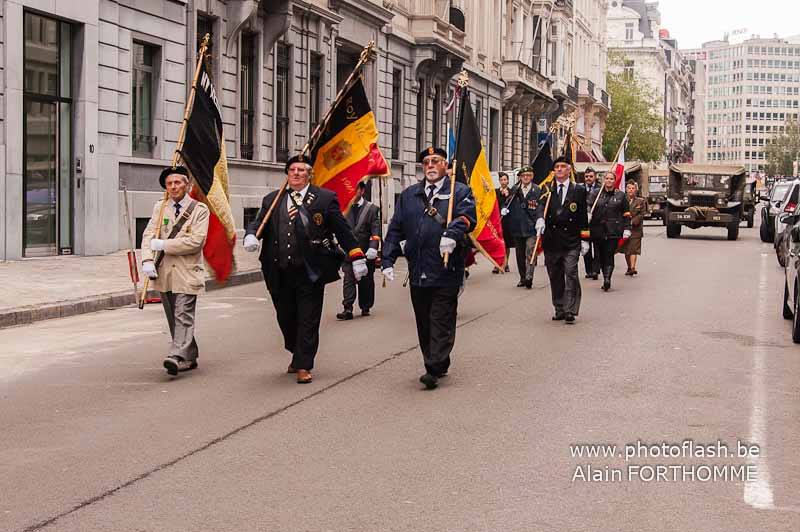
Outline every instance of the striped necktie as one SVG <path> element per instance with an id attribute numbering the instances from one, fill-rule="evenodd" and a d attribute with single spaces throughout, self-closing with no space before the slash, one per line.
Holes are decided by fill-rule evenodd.
<path id="1" fill-rule="evenodd" d="M 290 222 L 293 222 L 298 212 L 297 205 L 301 204 L 302 197 L 298 191 L 291 191 L 290 195 L 293 201 L 289 208 L 288 213 Z"/>

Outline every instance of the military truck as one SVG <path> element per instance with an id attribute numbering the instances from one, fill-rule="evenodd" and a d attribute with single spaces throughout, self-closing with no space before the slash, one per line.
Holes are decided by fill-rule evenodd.
<path id="1" fill-rule="evenodd" d="M 693 229 L 701 227 L 718 227 L 727 228 L 727 240 L 737 240 L 743 207 L 743 198 L 746 181 L 746 171 L 743 166 L 698 164 L 675 164 L 670 166 L 670 173 L 664 215 L 667 238 L 679 238 L 683 226 Z"/>
<path id="2" fill-rule="evenodd" d="M 667 199 L 666 195 L 667 193 L 669 174 L 669 169 L 652 166 L 648 170 L 647 175 L 647 179 L 642 185 L 641 195 L 647 199 L 648 205 L 649 218 L 654 219 L 663 219 L 663 208 Z"/>

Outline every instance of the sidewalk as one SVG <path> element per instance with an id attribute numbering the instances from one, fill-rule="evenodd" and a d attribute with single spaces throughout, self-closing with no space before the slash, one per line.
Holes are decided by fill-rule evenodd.
<path id="1" fill-rule="evenodd" d="M 0 328 L 31 323 L 36 321 L 73 315 L 130 305 L 135 303 L 132 283 L 129 276 L 126 251 L 122 251 L 102 256 L 64 256 L 26 259 L 18 261 L 0 262 Z M 246 253 L 241 245 L 235 247 L 236 269 L 225 286 L 230 286 L 263 280 L 257 253 Z M 222 287 L 209 276 L 205 288 L 211 290 Z M 140 273 L 140 289 L 144 279 L 139 262 Z"/>

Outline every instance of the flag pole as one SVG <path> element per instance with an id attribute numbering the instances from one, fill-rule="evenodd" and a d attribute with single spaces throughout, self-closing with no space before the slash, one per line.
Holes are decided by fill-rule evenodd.
<path id="1" fill-rule="evenodd" d="M 183 147 L 188 120 L 193 106 L 197 82 L 202 64 L 210 39 L 210 34 L 206 33 L 201 42 L 200 48 L 198 52 L 198 58 L 191 85 L 190 92 L 185 110 L 183 119 L 174 151 L 171 165 L 173 169 L 177 167 L 178 162 L 181 156 L 180 152 Z M 163 216 L 169 193 L 165 190 L 158 218 L 158 224 L 156 229 L 155 238 L 160 238 L 162 225 L 161 220 Z M 143 309 L 145 303 L 150 277 L 145 277 L 143 288 L 138 305 L 138 309 Z M 154 253 L 157 257 L 158 252 Z"/>
<path id="2" fill-rule="evenodd" d="M 633 124 L 630 124 L 627 130 L 625 135 L 622 140 L 614 158 L 611 168 L 614 169 L 617 163 L 621 152 L 625 144 Z M 593 213 L 600 196 L 603 186 L 601 186 L 590 211 L 590 214 L 594 214 Z M 624 167 L 623 170 L 624 173 Z"/>
<path id="3" fill-rule="evenodd" d="M 128 201 L 127 187 L 123 187 L 124 213 L 124 219 L 130 247 L 127 253 L 129 271 L 133 286 L 134 299 L 138 301 L 138 284 L 139 278 L 138 274 L 137 261 L 135 250 L 135 242 L 133 234 L 131 232 L 131 224 Z"/>
<path id="4" fill-rule="evenodd" d="M 304 146 L 301 152 L 301 156 L 304 156 L 312 146 L 316 144 L 318 138 L 327 126 L 333 112 L 340 103 L 345 92 L 349 89 L 356 77 L 360 72 L 364 65 L 373 59 L 374 49 L 376 45 L 374 40 L 370 40 L 366 47 L 361 51 L 358 62 L 335 97 L 334 101 L 319 124 L 315 128 L 311 136 Z M 259 239 L 266 224 L 269 220 L 273 211 L 279 200 L 282 196 L 288 185 L 288 176 L 284 183 L 278 191 L 262 221 L 255 235 Z"/>
<path id="5" fill-rule="evenodd" d="M 448 203 L 447 225 L 445 229 L 447 229 L 452 221 L 454 205 L 455 186 L 458 170 L 456 157 L 454 155 L 453 162 L 453 169 L 450 186 L 450 195 Z M 466 70 L 462 70 L 457 82 L 462 91 L 461 97 L 462 101 L 460 107 L 460 118 L 463 118 L 463 99 L 467 93 L 465 89 L 468 85 L 468 75 Z M 456 153 L 458 153 L 458 144 L 460 140 L 461 130 L 462 125 L 459 119 L 458 130 L 456 134 Z M 444 268 L 448 268 L 449 257 L 450 253 L 445 253 L 443 257 Z M 465 168 L 465 179 L 466 177 L 466 166 Z"/>
<path id="6" fill-rule="evenodd" d="M 536 261 L 538 254 L 539 245 L 541 241 L 541 234 L 537 234 L 535 244 L 529 264 L 533 265 Z M 549 208 L 552 196 L 552 192 L 548 186 L 547 199 L 546 204 L 543 213 L 542 219 L 546 220 L 546 218 Z"/>

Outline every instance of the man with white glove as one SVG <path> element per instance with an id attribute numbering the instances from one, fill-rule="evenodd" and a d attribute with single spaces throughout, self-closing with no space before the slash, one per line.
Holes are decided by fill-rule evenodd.
<path id="1" fill-rule="evenodd" d="M 555 311 L 552 319 L 558 321 L 562 320 L 569 324 L 574 324 L 580 308 L 581 290 L 578 274 L 578 264 L 581 254 L 586 249 L 585 242 L 589 239 L 586 190 L 583 185 L 577 184 L 571 180 L 571 161 L 562 156 L 553 161 L 554 179 L 547 188 L 550 195 L 547 213 L 542 212 L 545 222 L 545 230 L 542 237 L 542 245 L 545 257 L 545 263 L 550 281 L 552 303 Z M 542 207 L 547 202 L 541 201 Z"/>
<path id="2" fill-rule="evenodd" d="M 369 201 L 364 197 L 366 190 L 366 183 L 362 181 L 358 183 L 353 201 L 350 208 L 345 214 L 345 219 L 351 228 L 360 248 L 366 251 L 363 269 L 354 262 L 350 264 L 346 263 L 342 266 L 343 278 L 343 311 L 336 315 L 338 320 L 352 320 L 354 303 L 358 298 L 358 303 L 362 316 L 369 316 L 375 301 L 375 288 L 374 275 L 382 233 L 379 207 Z"/>
<path id="3" fill-rule="evenodd" d="M 419 158 L 425 177 L 423 181 L 404 190 L 397 201 L 395 211 L 385 238 L 381 262 L 384 279 L 394 280 L 394 264 L 403 253 L 408 262 L 411 298 L 416 320 L 417 331 L 426 371 L 419 380 L 428 389 L 436 388 L 440 378 L 447 374 L 450 364 L 450 355 L 455 341 L 458 294 L 464 279 L 466 247 L 462 244 L 476 223 L 476 206 L 470 187 L 457 181 L 454 188 L 452 221 L 448 224 L 442 213 L 448 213 L 451 185 L 450 178 L 446 177 L 447 155 L 441 148 L 431 147 L 423 151 Z M 443 257 L 445 253 L 449 254 L 447 267 L 444 266 Z M 401 243 L 404 239 L 407 243 L 401 253 Z"/>
<path id="4" fill-rule="evenodd" d="M 319 332 L 326 283 L 337 282 L 342 261 L 358 276 L 363 276 L 368 271 L 366 258 L 341 211 L 336 193 L 310 184 L 313 160 L 300 153 L 290 158 L 285 165 L 288 187 L 268 194 L 263 198 L 260 212 L 247 228 L 244 242 L 246 249 L 256 251 L 258 239 L 263 239 L 259 256 L 266 285 L 270 294 L 284 340 L 284 346 L 292 357 L 286 372 L 296 376 L 296 383 L 303 384 L 312 382 L 312 371 L 319 346 Z M 275 206 L 268 220 L 263 222 L 274 200 Z"/>
<path id="5" fill-rule="evenodd" d="M 142 237 L 142 270 L 152 282 L 152 288 L 159 291 L 171 335 L 171 345 L 168 353 L 162 364 L 170 376 L 196 368 L 199 352 L 194 333 L 196 301 L 205 284 L 205 273 L 202 252 L 208 231 L 209 211 L 207 206 L 189 197 L 189 172 L 184 166 L 164 168 L 159 178 L 160 185 L 166 189 L 166 198 L 155 203 L 152 215 Z"/>
<path id="6" fill-rule="evenodd" d="M 535 266 L 532 262 L 537 237 L 544 229 L 544 221 L 541 216 L 540 202 L 542 193 L 539 186 L 534 183 L 534 169 L 530 166 L 524 166 L 518 171 L 519 181 L 512 190 L 507 202 L 509 213 L 504 219 L 504 233 L 507 228 L 513 240 L 513 246 L 515 250 L 517 269 L 519 273 L 519 281 L 516 286 L 532 290 Z"/>
<path id="7" fill-rule="evenodd" d="M 602 188 L 600 189 L 591 224 L 591 234 L 596 250 L 595 260 L 599 263 L 599 269 L 602 273 L 604 281 L 602 287 L 602 291 L 608 291 L 611 286 L 611 280 L 615 265 L 615 256 L 621 239 L 626 239 L 630 237 L 631 218 L 629 202 L 627 196 L 624 192 L 614 188 L 616 176 L 613 172 L 606 172 L 603 178 Z"/>

